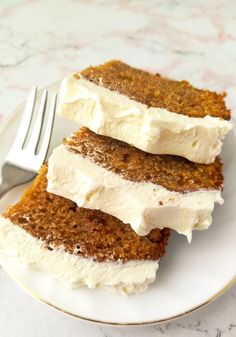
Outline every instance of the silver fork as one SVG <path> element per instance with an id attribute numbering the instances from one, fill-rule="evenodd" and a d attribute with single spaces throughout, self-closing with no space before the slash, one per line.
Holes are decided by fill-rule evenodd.
<path id="1" fill-rule="evenodd" d="M 17 135 L 2 167 L 2 183 L 0 186 L 0 199 L 10 190 L 15 187 L 31 181 L 37 174 L 46 157 L 51 139 L 56 107 L 56 93 L 52 98 L 51 104 L 45 128 L 44 134 L 42 135 L 43 126 L 47 103 L 47 91 L 45 90 L 42 95 L 39 111 L 38 110 L 36 120 L 32 128 L 32 132 L 29 137 L 29 133 L 33 118 L 33 115 L 36 113 L 35 104 L 37 93 L 37 87 L 34 86 L 27 100 L 26 105 Z M 42 139 L 40 147 L 39 144 L 40 138 Z"/>

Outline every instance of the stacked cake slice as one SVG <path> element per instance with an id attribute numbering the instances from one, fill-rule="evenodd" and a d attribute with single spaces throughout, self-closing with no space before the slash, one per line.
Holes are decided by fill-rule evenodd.
<path id="1" fill-rule="evenodd" d="M 124 222 L 129 223 L 139 235 L 147 235 L 151 229 L 168 227 L 188 236 L 191 241 L 192 229 L 207 229 L 211 223 L 211 215 L 215 202 L 222 203 L 221 190 L 223 183 L 222 166 L 218 157 L 214 163 L 208 165 L 192 163 L 181 157 L 165 155 L 153 155 L 142 151 L 123 142 L 104 136 L 98 135 L 86 128 L 81 128 L 79 132 L 64 140 L 64 144 L 55 149 L 49 161 L 48 184 L 48 191 L 72 200 L 79 206 L 102 210 L 115 216 Z"/>
<path id="2" fill-rule="evenodd" d="M 230 113 L 226 108 L 224 102 L 224 95 L 219 94 L 205 90 L 200 90 L 193 87 L 186 81 L 178 82 L 131 67 L 119 61 L 111 61 L 103 65 L 86 69 L 81 72 L 65 79 L 62 84 L 61 91 L 61 99 L 60 114 L 75 121 L 97 133 L 118 139 L 128 143 L 144 151 L 156 154 L 168 154 L 182 156 L 194 162 L 205 163 L 211 163 L 220 152 L 223 139 L 231 128 L 230 120 Z"/>
<path id="3" fill-rule="evenodd" d="M 164 256 L 171 228 L 187 236 L 190 242 L 193 229 L 201 230 L 209 227 L 215 203 L 223 204 L 221 193 L 223 186 L 222 163 L 218 157 L 224 137 L 231 128 L 229 111 L 225 107 L 223 95 L 194 88 L 185 81 L 178 82 L 131 67 L 119 61 L 111 61 L 101 66 L 91 67 L 64 80 L 61 87 L 59 114 L 78 122 L 82 127 L 63 141 L 62 145 L 55 149 L 49 159 L 48 166 L 43 166 L 33 185 L 28 189 L 19 203 L 7 209 L 0 220 L 0 244 L 5 251 L 13 251 L 28 263 L 32 264 L 70 286 L 100 287 L 128 294 L 145 290 L 150 282 L 154 281 L 159 259 Z"/>
<path id="4" fill-rule="evenodd" d="M 148 284 L 154 281 L 159 259 L 164 255 L 169 235 L 169 230 L 153 230 L 146 237 L 138 236 L 129 225 L 123 223 L 113 216 L 94 210 L 79 208 L 70 200 L 46 192 L 47 181 L 46 177 L 47 167 L 44 165 L 32 186 L 25 193 L 19 203 L 7 209 L 0 219 L 0 247 L 6 252 L 15 253 L 27 264 L 47 273 L 70 287 L 77 287 L 85 285 L 91 288 L 100 287 L 127 294 L 146 290 Z"/>

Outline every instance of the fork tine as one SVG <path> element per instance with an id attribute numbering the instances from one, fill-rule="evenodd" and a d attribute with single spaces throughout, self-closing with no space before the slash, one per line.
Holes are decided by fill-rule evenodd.
<path id="1" fill-rule="evenodd" d="M 57 95 L 55 93 L 52 98 L 52 101 L 50 109 L 48 116 L 46 128 L 44 133 L 42 142 L 38 155 L 42 161 L 42 164 L 45 159 L 49 148 L 52 132 L 54 120 L 56 108 Z"/>
<path id="2" fill-rule="evenodd" d="M 44 90 L 42 96 L 38 113 L 36 121 L 35 121 L 31 136 L 30 137 L 29 142 L 26 148 L 34 153 L 36 153 L 37 146 L 39 142 L 40 136 L 42 129 L 44 118 L 46 108 L 47 100 L 47 90 Z"/>
<path id="3" fill-rule="evenodd" d="M 32 89 L 30 94 L 27 100 L 26 105 L 21 121 L 19 129 L 12 147 L 22 149 L 23 147 L 28 134 L 29 129 L 32 118 L 33 113 L 36 99 L 37 92 L 37 88 L 35 85 Z"/>

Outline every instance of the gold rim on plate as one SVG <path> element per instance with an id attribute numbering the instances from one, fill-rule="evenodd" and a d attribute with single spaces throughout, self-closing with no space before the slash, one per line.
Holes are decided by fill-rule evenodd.
<path id="1" fill-rule="evenodd" d="M 40 302 L 50 307 L 55 310 L 74 318 L 93 323 L 105 325 L 110 326 L 129 326 L 133 327 L 138 326 L 144 326 L 165 323 L 188 315 L 194 312 L 211 303 L 222 295 L 233 286 L 236 282 L 236 275 L 221 289 L 204 302 L 191 309 L 170 317 L 158 320 L 148 321 L 137 323 L 129 323 L 125 322 L 121 323 L 113 322 L 109 322 L 93 319 L 75 314 L 56 306 L 48 301 L 44 300 L 44 298 L 39 295 L 23 283 L 16 277 L 11 273 L 7 267 L 5 267 L 3 262 L 2 266 L 4 269 L 12 280 L 13 280 L 19 285 L 31 296 Z"/>

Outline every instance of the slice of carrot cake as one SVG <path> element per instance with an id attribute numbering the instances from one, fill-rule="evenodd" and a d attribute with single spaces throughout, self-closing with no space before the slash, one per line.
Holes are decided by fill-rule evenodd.
<path id="1" fill-rule="evenodd" d="M 8 254 L 15 254 L 30 266 L 33 266 L 49 274 L 70 287 L 78 287 L 86 285 L 91 288 L 100 287 L 117 292 L 129 294 L 146 290 L 149 283 L 154 281 L 159 259 L 164 255 L 170 232 L 169 229 L 154 230 L 144 237 L 140 237 L 131 229 L 130 225 L 124 223 L 112 216 L 97 210 L 78 208 L 76 204 L 67 199 L 46 192 L 47 179 L 46 181 L 47 166 L 44 166 L 33 184 L 25 193 L 19 203 L 7 209 L 0 219 L 0 243 L 1 253 Z"/>
<path id="2" fill-rule="evenodd" d="M 204 163 L 211 163 L 220 152 L 223 139 L 231 128 L 230 113 L 225 106 L 224 99 L 225 94 L 219 94 L 206 90 L 196 89 L 186 81 L 176 81 L 146 72 L 132 67 L 119 61 L 111 61 L 102 65 L 88 68 L 65 79 L 62 83 L 60 93 L 60 102 L 58 111 L 60 115 L 73 120 L 97 133 L 121 140 L 149 153 L 158 154 L 171 154 L 181 156 L 195 162 Z"/>
<path id="3" fill-rule="evenodd" d="M 146 235 L 151 229 L 168 227 L 188 236 L 190 241 L 192 229 L 207 229 L 211 223 L 211 215 L 215 202 L 222 204 L 221 191 L 223 184 L 222 164 L 218 158 L 211 164 L 207 165 L 194 163 L 180 157 L 167 155 L 155 155 L 144 152 L 121 141 L 105 136 L 98 135 L 84 127 L 65 140 L 64 143 L 54 150 L 49 160 L 48 177 L 48 191 L 62 196 L 72 200 L 82 207 L 101 210 L 114 216 L 126 223 L 131 224 L 132 228 L 140 235 Z"/>

